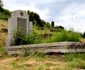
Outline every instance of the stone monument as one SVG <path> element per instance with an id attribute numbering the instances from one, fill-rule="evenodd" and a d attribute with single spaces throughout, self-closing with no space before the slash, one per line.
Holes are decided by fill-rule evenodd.
<path id="1" fill-rule="evenodd" d="M 32 23 L 33 22 L 29 21 L 29 16 L 27 12 L 22 10 L 15 10 L 17 11 L 13 11 L 10 18 L 8 20 L 8 42 L 10 46 L 14 41 L 13 34 L 13 30 L 17 29 L 17 27 L 18 29 L 21 24 L 22 28 L 22 33 L 25 35 L 29 33 L 32 29 Z"/>

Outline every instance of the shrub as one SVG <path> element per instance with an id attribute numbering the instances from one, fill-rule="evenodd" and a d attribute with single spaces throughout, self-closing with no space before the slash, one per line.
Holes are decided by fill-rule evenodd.
<path id="1" fill-rule="evenodd" d="M 0 19 L 7 20 L 9 20 L 7 19 L 11 16 L 10 15 L 0 12 Z"/>
<path id="2" fill-rule="evenodd" d="M 25 36 L 24 37 L 21 42 L 21 44 L 34 44 L 36 37 L 34 34 L 29 34 Z"/>
<path id="3" fill-rule="evenodd" d="M 14 40 L 15 40 L 14 45 L 20 45 L 24 37 L 24 35 L 22 33 L 21 28 L 18 28 L 20 29 L 14 30 L 13 34 Z"/>
<path id="4" fill-rule="evenodd" d="M 6 9 L 0 8 L 0 19 L 7 20 L 9 20 L 7 19 L 11 16 L 11 12 L 10 11 Z"/>
<path id="5" fill-rule="evenodd" d="M 66 31 L 61 31 L 63 32 L 59 32 L 53 35 L 51 39 L 54 43 L 55 42 L 66 41 L 67 39 L 68 34 L 67 33 Z"/>
<path id="6" fill-rule="evenodd" d="M 85 31 L 83 34 L 83 38 L 85 38 Z"/>
<path id="7" fill-rule="evenodd" d="M 33 32 L 26 35 L 23 35 L 22 33 L 22 29 L 20 28 L 16 30 L 15 29 L 13 35 L 15 43 L 14 41 L 14 45 L 22 45 L 31 44 L 40 43 L 40 40 L 38 35 L 36 35 L 38 34 Z"/>
<path id="8" fill-rule="evenodd" d="M 60 31 L 65 30 L 63 26 L 55 26 L 56 33 L 57 32 L 62 32 Z"/>
<path id="9" fill-rule="evenodd" d="M 72 31 L 70 32 L 68 32 L 68 37 L 67 41 L 71 41 L 75 42 L 76 41 L 80 41 L 80 36 L 81 38 L 80 34 Z"/>
<path id="10" fill-rule="evenodd" d="M 18 45 L 23 44 L 21 45 L 30 44 L 43 43 L 57 42 L 68 41 L 76 42 L 80 41 L 80 37 L 81 37 L 80 33 L 74 32 L 75 31 L 70 31 L 62 30 L 61 32 L 57 32 L 52 35 L 52 36 L 45 39 L 41 39 L 41 38 L 37 33 L 33 32 L 29 34 L 24 36 L 23 34 L 22 36 L 22 33 L 20 29 L 18 29 L 18 31 L 14 33 L 15 45 Z"/>
<path id="11" fill-rule="evenodd" d="M 53 35 L 51 38 L 45 39 L 45 42 L 56 42 L 69 41 L 77 42 L 80 41 L 80 36 L 81 38 L 80 34 L 72 31 L 70 32 L 63 30 L 63 31 L 55 33 Z M 43 42 L 44 42 L 44 41 L 43 40 Z"/>

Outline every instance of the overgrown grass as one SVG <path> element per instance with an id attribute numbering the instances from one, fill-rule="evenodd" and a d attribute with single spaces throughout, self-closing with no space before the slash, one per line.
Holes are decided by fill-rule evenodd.
<path id="1" fill-rule="evenodd" d="M 63 55 L 65 56 L 65 57 L 67 61 L 73 61 L 74 59 L 78 59 L 77 58 L 85 61 L 85 53 L 68 53 Z"/>
<path id="2" fill-rule="evenodd" d="M 79 59 L 75 59 L 71 62 L 69 62 L 67 66 L 68 66 L 73 69 L 85 69 L 85 61 L 83 61 Z"/>
<path id="3" fill-rule="evenodd" d="M 49 70 L 66 70 L 81 69 L 85 69 L 85 54 L 83 53 L 72 53 L 68 54 L 70 53 L 63 55 L 58 55 L 60 56 L 52 55 L 54 56 L 50 55 L 52 56 L 47 55 L 49 56 L 45 55 L 44 56 L 43 58 L 42 53 L 36 52 L 38 53 L 36 53 L 27 60 L 29 60 L 28 64 L 25 63 L 24 65 L 24 61 L 21 65 L 20 61 L 18 62 L 14 61 L 12 64 L 13 68 L 16 69 L 22 69 L 20 68 L 26 69 L 24 68 L 29 69 L 42 70 L 46 70 L 44 69 Z M 31 64 L 29 64 L 31 58 L 31 60 L 35 59 L 35 63 Z M 61 57 L 62 61 L 58 59 L 60 59 Z M 26 59 L 25 61 L 27 61 Z M 28 65 L 30 66 L 27 66 Z"/>
<path id="4" fill-rule="evenodd" d="M 31 44 L 44 43 L 58 42 L 64 42 L 65 41 L 70 42 L 68 41 L 73 42 L 79 42 L 81 37 L 82 36 L 78 33 L 73 31 L 69 31 L 63 30 L 60 32 L 54 32 L 52 36 L 45 39 L 42 39 L 39 34 L 35 33 L 37 32 L 32 32 L 32 33 L 25 36 L 21 35 L 21 33 L 20 32 L 16 32 L 14 36 L 15 40 L 15 45 L 20 45 L 20 44 L 24 45 L 27 44 Z"/>
<path id="5" fill-rule="evenodd" d="M 85 69 L 85 53 L 68 53 L 64 55 L 66 59 L 65 59 L 68 64 L 67 66 L 71 68 L 72 69 Z"/>
<path id="6" fill-rule="evenodd" d="M 10 70 L 16 70 L 14 69 L 19 70 L 72 70 L 85 69 L 85 54 L 83 53 L 70 53 L 62 55 L 47 55 L 42 53 L 36 52 L 32 54 L 32 53 L 29 54 L 28 52 L 28 56 L 23 57 L 21 56 L 15 57 L 17 58 L 11 61 L 6 65 L 4 67 L 6 68 L 8 64 L 8 69 Z M 7 60 L 6 60 L 3 62 L 4 65 L 5 63 Z M 12 69 L 9 69 L 10 67 L 10 65 Z M 5 69 L 3 67 L 0 68 Z M 27 54 L 26 52 L 25 54 Z M 2 63 L 0 64 L 2 65 Z"/>
<path id="7" fill-rule="evenodd" d="M 60 42 L 65 41 L 70 42 L 68 41 L 72 42 L 70 41 L 75 42 L 79 42 L 81 37 L 79 33 L 72 31 L 69 32 L 64 30 L 63 31 L 55 33 L 54 33 L 52 37 L 44 40 L 41 42 Z"/>
<path id="8" fill-rule="evenodd" d="M 0 48 L 0 52 L 5 52 L 4 47 L 1 46 Z"/>
<path id="9" fill-rule="evenodd" d="M 2 12 L 0 12 L 0 19 L 7 20 L 9 20 L 7 19 L 11 16 Z"/>
<path id="10" fill-rule="evenodd" d="M 2 58 L 7 57 L 7 53 L 2 45 L 0 48 L 0 55 Z"/>

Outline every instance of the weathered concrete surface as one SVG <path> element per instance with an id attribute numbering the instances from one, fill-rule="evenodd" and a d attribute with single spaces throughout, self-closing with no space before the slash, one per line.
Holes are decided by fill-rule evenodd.
<path id="1" fill-rule="evenodd" d="M 8 41 L 6 41 L 10 44 L 9 45 L 13 44 L 15 40 L 14 39 L 13 34 L 14 36 L 14 31 L 16 31 L 21 28 L 22 30 L 21 29 L 22 33 L 23 34 L 25 35 L 31 32 L 29 31 L 32 31 L 32 23 L 33 22 L 29 21 L 29 16 L 27 12 L 22 10 L 16 10 L 12 12 L 11 15 L 11 16 L 8 20 Z"/>
<path id="2" fill-rule="evenodd" d="M 31 50 L 32 51 L 40 51 L 38 52 L 43 51 L 44 53 L 53 52 L 59 52 L 63 53 L 72 52 L 85 52 L 85 43 L 81 42 L 57 42 L 55 43 L 51 43 L 37 44 L 26 45 L 14 46 L 7 46 L 5 47 L 6 51 L 9 55 L 16 54 L 20 54 L 21 53 L 23 48 L 26 48 Z"/>

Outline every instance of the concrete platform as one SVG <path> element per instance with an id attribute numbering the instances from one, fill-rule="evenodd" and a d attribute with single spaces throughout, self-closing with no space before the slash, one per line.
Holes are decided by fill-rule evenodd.
<path id="1" fill-rule="evenodd" d="M 74 52 L 85 52 L 85 43 L 81 42 L 57 42 L 53 43 L 49 43 L 37 44 L 24 45 L 16 46 L 6 46 L 5 48 L 6 52 L 10 55 L 15 54 L 21 54 L 23 49 L 24 48 L 29 49 L 28 52 L 29 50 L 32 51 L 36 51 L 45 53 L 52 52 L 59 52 L 63 53 Z"/>

